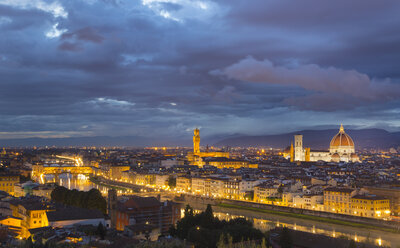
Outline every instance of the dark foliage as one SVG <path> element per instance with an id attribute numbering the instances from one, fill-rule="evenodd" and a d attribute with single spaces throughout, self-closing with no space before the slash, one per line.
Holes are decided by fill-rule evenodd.
<path id="1" fill-rule="evenodd" d="M 97 209 L 106 214 L 106 200 L 102 196 L 99 190 L 95 189 L 90 189 L 92 190 L 85 192 L 86 191 L 70 190 L 66 188 L 61 186 L 57 186 L 51 193 L 51 198 L 53 201 L 67 205 L 91 209 Z"/>
<path id="2" fill-rule="evenodd" d="M 292 248 L 293 243 L 292 238 L 290 234 L 290 232 L 288 228 L 284 227 L 281 232 L 280 236 L 280 240 L 279 240 L 281 248 Z"/>
<path id="3" fill-rule="evenodd" d="M 176 178 L 173 176 L 169 176 L 168 181 L 168 186 L 172 189 L 176 187 Z"/>
<path id="4" fill-rule="evenodd" d="M 97 232 L 96 230 L 98 236 L 102 239 L 100 240 L 104 240 L 104 239 L 106 235 L 107 230 L 106 229 L 101 222 L 100 222 L 97 228 Z"/>
<path id="5" fill-rule="evenodd" d="M 222 234 L 226 237 L 233 237 L 233 243 L 245 240 L 261 240 L 265 235 L 259 230 L 253 227 L 252 223 L 243 218 L 238 218 L 230 220 L 231 221 L 220 220 L 214 217 L 211 205 L 208 205 L 206 210 L 204 212 L 194 215 L 193 210 L 188 204 L 185 210 L 185 217 L 178 221 L 176 228 L 171 227 L 170 234 L 181 239 L 185 239 L 194 243 L 198 248 L 215 247 Z"/>

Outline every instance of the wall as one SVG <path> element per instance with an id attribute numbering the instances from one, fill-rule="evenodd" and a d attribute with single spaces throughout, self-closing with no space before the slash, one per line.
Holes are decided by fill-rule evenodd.
<path id="1" fill-rule="evenodd" d="M 98 219 L 89 219 L 71 220 L 59 221 L 49 222 L 49 225 L 53 227 L 70 227 L 76 224 L 83 225 L 90 225 L 97 226 L 101 221 L 104 226 L 106 225 L 104 218 L 100 218 Z"/>

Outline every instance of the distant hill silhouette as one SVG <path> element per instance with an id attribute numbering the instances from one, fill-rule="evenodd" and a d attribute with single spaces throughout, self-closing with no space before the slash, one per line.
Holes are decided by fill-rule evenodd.
<path id="1" fill-rule="evenodd" d="M 8 146 L 9 147 L 31 147 L 36 146 L 40 147 L 47 146 L 65 147 L 72 146 L 82 146 L 113 147 L 111 146 L 120 147 L 130 147 L 157 146 L 162 146 L 173 145 L 164 140 L 157 140 L 144 137 L 136 136 L 122 136 L 118 137 L 102 136 L 95 136 L 91 137 L 80 137 L 58 138 L 36 138 L 38 137 L 31 138 L 9 139 L 0 139 L 0 147 Z"/>
<path id="2" fill-rule="evenodd" d="M 296 132 L 286 133 L 275 135 L 249 136 L 243 136 L 224 139 L 219 141 L 214 145 L 221 146 L 264 146 L 276 148 L 284 148 L 290 145 L 294 138 L 295 134 L 303 134 L 303 145 L 312 149 L 329 149 L 330 142 L 333 136 L 338 133 L 338 129 L 329 129 L 327 130 L 305 130 Z M 382 129 L 370 129 L 352 130 L 345 130 L 352 138 L 355 144 L 356 149 L 369 148 L 379 148 L 386 149 L 392 147 L 396 147 L 400 146 L 400 132 L 392 132 L 392 133 Z"/>
<path id="3" fill-rule="evenodd" d="M 31 138 L 9 139 L 0 139 L 0 147 L 13 147 L 54 146 L 58 147 L 77 146 L 106 146 L 133 147 L 156 146 L 192 146 L 192 137 L 185 135 L 171 138 L 150 138 L 138 136 L 121 136 L 117 137 L 105 136 L 83 137 L 59 138 Z M 277 148 L 284 148 L 290 145 L 294 134 L 303 134 L 303 142 L 305 147 L 310 147 L 313 149 L 328 149 L 331 139 L 338 131 L 338 129 L 330 129 L 328 130 L 309 130 L 273 135 L 248 136 L 240 134 L 224 135 L 213 135 L 202 138 L 201 146 L 211 145 L 220 146 L 263 146 Z M 382 129 L 374 129 L 350 130 L 344 130 L 353 138 L 356 149 L 365 148 L 387 148 L 400 146 L 400 132 L 392 133 Z"/>

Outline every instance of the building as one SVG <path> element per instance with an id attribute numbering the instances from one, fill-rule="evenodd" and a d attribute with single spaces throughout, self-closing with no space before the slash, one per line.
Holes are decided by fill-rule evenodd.
<path id="1" fill-rule="evenodd" d="M 350 188 L 329 187 L 325 189 L 323 193 L 324 195 L 324 207 L 325 211 L 345 214 L 349 214 L 349 215 L 353 213 L 351 207 L 351 197 L 357 194 L 357 190 Z"/>
<path id="2" fill-rule="evenodd" d="M 6 192 L 11 195 L 14 196 L 15 192 L 15 185 L 19 183 L 20 180 L 19 175 L 7 173 L 1 173 L 0 176 L 0 190 Z"/>
<path id="3" fill-rule="evenodd" d="M 22 231 L 22 219 L 20 218 L 15 217 L 11 216 L 0 216 L 0 228 L 5 227 L 7 227 L 8 230 L 13 232 L 14 234 L 13 236 L 17 237 L 21 235 Z"/>
<path id="4" fill-rule="evenodd" d="M 240 184 L 241 180 L 223 179 L 223 197 L 229 199 L 239 200 L 244 198 L 244 193 L 241 194 L 240 188 Z"/>
<path id="5" fill-rule="evenodd" d="M 390 186 L 384 187 L 372 187 L 368 186 L 363 188 L 366 190 L 370 193 L 375 195 L 384 197 L 390 200 L 391 212 L 396 215 L 400 215 L 400 187 L 388 187 Z"/>
<path id="6" fill-rule="evenodd" d="M 135 176 L 135 184 L 140 185 L 145 185 L 149 186 L 150 185 L 155 185 L 156 181 L 156 174 L 152 173 L 144 172 L 137 172 Z"/>
<path id="7" fill-rule="evenodd" d="M 22 198 L 10 200 L 10 204 L 9 206 L 12 212 L 12 216 L 21 219 L 21 237 L 26 238 L 30 236 L 29 229 L 39 228 L 41 227 L 45 227 L 49 225 L 47 217 L 46 212 L 55 210 L 47 202 L 43 201 L 43 198 L 37 197 L 25 197 L 27 198 Z"/>
<path id="8" fill-rule="evenodd" d="M 159 227 L 155 225 L 143 224 L 137 224 L 135 225 L 125 226 L 124 231 L 124 235 L 128 237 L 133 238 L 137 240 L 142 240 L 157 241 L 159 237 L 161 234 Z"/>
<path id="9" fill-rule="evenodd" d="M 260 185 L 254 187 L 254 201 L 260 203 L 265 203 L 272 204 L 273 202 L 273 198 L 279 197 L 279 193 L 278 188 L 276 185 L 268 184 L 269 183 L 264 183 Z"/>
<path id="10" fill-rule="evenodd" d="M 109 172 L 109 177 L 114 180 L 122 180 L 123 178 L 123 172 L 125 171 L 129 171 L 130 167 L 131 166 L 121 165 L 114 165 L 110 167 Z"/>
<path id="11" fill-rule="evenodd" d="M 213 166 L 219 168 L 219 169 L 228 168 L 238 169 L 243 167 L 248 168 L 258 168 L 258 164 L 252 164 L 248 161 L 238 160 L 239 159 L 234 159 L 223 157 L 209 157 L 211 158 L 207 158 L 203 159 L 203 162 L 207 165 Z"/>
<path id="12" fill-rule="evenodd" d="M 376 218 L 389 218 L 391 213 L 390 208 L 390 203 L 389 199 L 380 196 L 372 195 L 356 195 L 351 198 L 351 208 L 353 212 L 352 214 L 363 217 Z"/>
<path id="13" fill-rule="evenodd" d="M 168 174 L 156 174 L 155 177 L 155 183 L 156 187 L 161 188 L 166 188 L 168 186 L 168 182 L 169 176 Z"/>
<path id="14" fill-rule="evenodd" d="M 179 220 L 181 215 L 180 208 L 180 204 L 175 203 L 168 201 L 161 203 L 156 197 L 146 197 L 132 196 L 124 201 L 120 200 L 117 203 L 116 209 L 109 210 L 109 212 L 114 211 L 116 216 L 115 223 L 111 223 L 120 231 L 124 231 L 126 226 L 145 225 L 152 225 L 158 227 L 161 233 L 163 234 L 167 233 L 171 225 L 173 225 Z"/>
<path id="15" fill-rule="evenodd" d="M 179 192 L 190 192 L 191 190 L 192 185 L 192 181 L 191 177 L 187 176 L 178 176 L 176 180 L 176 190 Z"/>
<path id="16" fill-rule="evenodd" d="M 51 227 L 56 228 L 62 228 L 71 227 L 75 225 L 89 225 L 98 226 L 100 222 L 106 227 L 106 223 L 104 215 L 101 211 L 94 209 L 88 209 L 73 207 L 67 207 L 63 208 L 60 208 L 55 211 L 46 212 L 48 222 Z"/>
<path id="17" fill-rule="evenodd" d="M 203 162 L 203 158 L 208 157 L 215 157 L 222 158 L 220 157 L 229 158 L 230 155 L 229 152 L 219 151 L 208 151 L 208 147 L 206 152 L 201 152 L 200 149 L 200 130 L 196 128 L 194 131 L 193 140 L 193 152 L 188 152 L 187 157 L 188 161 L 192 164 L 194 165 L 201 166 L 202 167 L 205 163 Z"/>
<path id="18" fill-rule="evenodd" d="M 314 161 L 337 162 L 358 162 L 360 158 L 356 155 L 354 143 L 352 139 L 344 130 L 343 125 L 341 125 L 339 131 L 331 140 L 329 150 L 312 150 L 307 147 L 303 147 L 303 135 L 294 135 L 294 148 L 291 147 L 289 156 L 291 161 Z"/>
<path id="19" fill-rule="evenodd" d="M 315 194 L 313 195 L 298 195 L 293 197 L 293 207 L 300 208 L 308 209 L 313 210 L 317 210 L 319 211 L 324 209 L 323 200 L 323 195 Z"/>

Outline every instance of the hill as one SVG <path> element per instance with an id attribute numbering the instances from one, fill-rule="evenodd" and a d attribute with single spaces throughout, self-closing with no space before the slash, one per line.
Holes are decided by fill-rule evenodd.
<path id="1" fill-rule="evenodd" d="M 303 134 L 303 143 L 305 147 L 310 147 L 313 149 L 328 149 L 332 137 L 339 131 L 336 129 L 328 129 L 326 130 L 306 130 L 295 132 L 273 135 L 251 136 L 243 136 L 228 138 L 221 140 L 214 145 L 219 146 L 263 146 L 275 148 L 284 148 L 290 145 L 293 140 L 295 134 Z M 391 132 L 381 129 L 370 129 L 352 130 L 350 129 L 345 131 L 352 137 L 357 149 L 368 148 L 377 148 L 386 149 L 392 147 L 396 147 L 400 146 L 400 132 Z"/>

